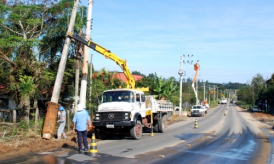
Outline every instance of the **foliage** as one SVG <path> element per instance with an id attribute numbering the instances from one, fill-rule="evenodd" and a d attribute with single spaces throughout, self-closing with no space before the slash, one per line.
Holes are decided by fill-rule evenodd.
<path id="1" fill-rule="evenodd" d="M 0 10 L 2 14 L 0 14 L 0 62 L 1 66 L 0 73 L 0 78 L 8 88 L 13 98 L 18 105 L 24 95 L 28 95 L 30 99 L 40 97 L 43 95 L 49 96 L 56 76 L 59 60 L 63 45 L 74 1 L 72 0 L 63 0 L 57 1 L 53 0 L 37 1 L 29 1 L 19 0 L 17 1 L 6 1 L 0 4 Z M 73 87 L 72 79 L 74 76 L 71 62 L 67 62 L 69 63 L 64 76 L 64 81 L 61 93 L 61 96 L 71 95 Z M 83 6 L 78 8 L 74 29 L 77 32 L 85 26 L 86 14 L 86 7 Z M 74 51 L 68 51 L 70 52 L 69 56 L 72 56 Z"/>
<path id="2" fill-rule="evenodd" d="M 154 78 L 153 85 L 151 87 L 151 91 L 154 96 L 155 94 L 157 98 L 160 99 L 164 97 L 165 99 L 169 99 L 173 96 L 171 95 L 176 92 L 178 88 L 178 86 L 173 84 L 175 83 L 173 82 L 174 78 L 175 77 L 171 77 L 168 79 L 163 79 L 162 77 L 158 77 L 156 73 L 154 74 L 155 80 Z"/>
<path id="3" fill-rule="evenodd" d="M 250 85 L 248 85 L 244 87 L 237 91 L 238 98 L 240 105 L 244 105 L 246 109 L 247 108 L 251 108 L 255 105 L 260 106 L 260 104 L 266 104 L 267 102 L 267 107 L 269 112 L 274 112 L 274 108 L 273 110 L 274 104 L 274 73 L 270 79 L 266 80 L 263 79 L 262 75 L 258 74 L 256 74 L 253 78 Z"/>
<path id="4" fill-rule="evenodd" d="M 24 120 L 21 120 L 18 124 L 18 130 L 21 131 L 27 131 L 29 127 L 28 123 Z"/>

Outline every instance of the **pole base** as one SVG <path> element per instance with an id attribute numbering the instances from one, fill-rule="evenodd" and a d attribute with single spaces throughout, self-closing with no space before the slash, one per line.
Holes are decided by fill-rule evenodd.
<path id="1" fill-rule="evenodd" d="M 50 140 L 49 139 L 51 138 L 51 134 L 49 133 L 44 133 L 42 137 L 44 139 Z"/>

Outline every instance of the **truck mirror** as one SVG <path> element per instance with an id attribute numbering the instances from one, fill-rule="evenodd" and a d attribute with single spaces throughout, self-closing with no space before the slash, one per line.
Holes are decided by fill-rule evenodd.
<path id="1" fill-rule="evenodd" d="M 101 103 L 100 99 L 101 95 L 96 98 L 96 103 L 97 105 L 101 104 Z"/>

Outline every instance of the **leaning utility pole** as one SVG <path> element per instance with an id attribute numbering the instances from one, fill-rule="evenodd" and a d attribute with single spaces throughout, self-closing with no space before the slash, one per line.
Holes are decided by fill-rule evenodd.
<path id="1" fill-rule="evenodd" d="M 85 45 L 84 50 L 83 63 L 82 78 L 81 82 L 80 99 L 80 103 L 85 109 L 86 105 L 86 97 L 87 85 L 88 67 L 88 61 L 89 47 Z M 89 0 L 88 5 L 87 23 L 86 30 L 86 39 L 89 40 L 90 40 L 90 35 L 92 12 L 92 7 L 93 1 L 91 0 Z"/>
<path id="2" fill-rule="evenodd" d="M 71 40 L 69 37 L 66 37 L 65 43 L 63 49 L 61 59 L 59 65 L 57 74 L 51 99 L 51 101 L 49 102 L 47 102 L 47 111 L 44 123 L 42 134 L 42 138 L 46 139 L 50 139 L 52 134 L 54 133 L 55 126 L 57 118 L 58 109 L 60 105 L 58 104 L 58 100 L 60 95 L 60 91 L 64 74 L 67 58 L 68 53 Z M 73 31 L 73 29 L 75 21 L 79 0 L 75 0 L 69 25 L 67 32 L 69 32 Z"/>

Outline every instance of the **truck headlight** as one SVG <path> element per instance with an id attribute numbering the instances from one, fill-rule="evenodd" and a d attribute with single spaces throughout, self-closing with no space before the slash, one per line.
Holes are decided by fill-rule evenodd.
<path id="1" fill-rule="evenodd" d="M 126 120 L 130 119 L 130 113 L 124 113 L 124 119 Z"/>
<path id="2" fill-rule="evenodd" d="M 95 120 L 99 120 L 101 118 L 99 117 L 95 117 Z"/>

